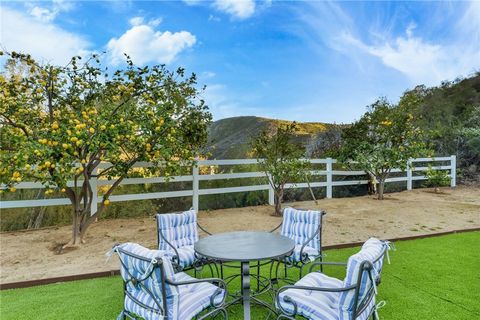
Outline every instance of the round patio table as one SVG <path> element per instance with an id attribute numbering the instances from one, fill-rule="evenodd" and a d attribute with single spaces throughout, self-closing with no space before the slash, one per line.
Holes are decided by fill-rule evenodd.
<path id="1" fill-rule="evenodd" d="M 244 319 L 250 319 L 250 261 L 256 261 L 274 259 L 290 255 L 293 252 L 295 245 L 294 241 L 284 236 L 278 234 L 265 232 L 241 231 L 239 232 L 231 232 L 212 235 L 199 240 L 194 246 L 195 251 L 200 255 L 221 262 L 240 262 L 241 266 L 241 275 L 242 295 L 244 314 Z"/>

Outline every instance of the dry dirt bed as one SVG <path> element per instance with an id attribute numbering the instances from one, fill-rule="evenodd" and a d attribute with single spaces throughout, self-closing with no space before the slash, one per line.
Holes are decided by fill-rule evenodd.
<path id="1" fill-rule="evenodd" d="M 324 222 L 323 244 L 327 245 L 363 241 L 372 236 L 383 238 L 392 238 L 480 227 L 480 187 L 458 187 L 454 189 L 446 188 L 437 195 L 429 189 L 420 189 L 389 194 L 383 202 L 368 196 L 363 197 L 320 200 L 318 206 L 313 202 L 295 202 L 290 205 L 299 208 L 323 209 L 328 212 Z M 117 259 L 113 258 L 106 264 L 104 255 L 114 243 L 125 242 L 136 242 L 154 249 L 156 242 L 156 226 L 153 218 L 105 220 L 93 225 L 89 231 L 86 244 L 79 248 L 57 255 L 52 248 L 69 239 L 69 226 L 32 231 L 0 233 L 1 262 L 0 282 L 4 283 L 118 269 Z M 281 222 L 281 218 L 271 216 L 272 207 L 268 206 L 218 210 L 199 213 L 199 222 L 213 233 L 237 230 L 270 230 Z"/>

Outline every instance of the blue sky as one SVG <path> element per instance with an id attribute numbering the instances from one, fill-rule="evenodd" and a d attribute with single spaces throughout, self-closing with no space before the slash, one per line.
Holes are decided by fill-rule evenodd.
<path id="1" fill-rule="evenodd" d="M 435 85 L 480 71 L 480 2 L 383 2 L 271 1 L 231 0 L 189 1 L 71 1 L 1 2 L 1 23 L 0 44 L 5 50 L 27 52 L 45 62 L 63 64 L 73 55 L 106 50 L 105 61 L 114 67 L 121 67 L 122 52 L 128 52 L 137 64 L 166 63 L 169 68 L 183 67 L 199 76 L 199 83 L 208 85 L 204 96 L 215 119 L 243 115 L 253 115 L 301 121 L 315 121 L 345 123 L 359 118 L 367 105 L 382 95 L 395 102 L 404 91 L 418 84 Z"/>

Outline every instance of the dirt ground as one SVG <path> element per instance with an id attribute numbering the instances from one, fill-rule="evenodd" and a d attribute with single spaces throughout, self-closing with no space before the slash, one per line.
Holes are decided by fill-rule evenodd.
<path id="1" fill-rule="evenodd" d="M 384 201 L 379 201 L 369 196 L 350 198 L 326 199 L 320 200 L 318 205 L 311 201 L 290 203 L 292 207 L 308 209 L 323 209 L 328 212 L 325 217 L 323 231 L 323 244 L 327 245 L 363 241 L 372 235 L 383 239 L 480 227 L 480 187 L 458 187 L 453 189 L 444 187 L 437 195 L 430 189 L 420 189 L 389 194 Z M 148 247 L 154 248 L 157 240 L 155 221 L 151 218 L 104 220 L 92 225 L 86 238 L 87 243 L 79 248 L 57 255 L 53 249 L 56 245 L 68 241 L 70 230 L 69 226 L 31 231 L 11 232 L 0 233 L 0 282 L 5 283 L 118 269 L 118 261 L 114 257 L 106 264 L 105 254 L 115 243 L 128 242 L 136 242 Z M 213 233 L 240 230 L 270 230 L 281 222 L 281 218 L 271 216 L 274 207 L 266 206 L 251 207 L 199 212 L 199 223 Z"/>

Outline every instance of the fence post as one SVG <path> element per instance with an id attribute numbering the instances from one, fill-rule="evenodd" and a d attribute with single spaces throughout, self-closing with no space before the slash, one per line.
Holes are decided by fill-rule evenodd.
<path id="1" fill-rule="evenodd" d="M 90 208 L 90 213 L 91 215 L 95 214 L 98 208 L 98 192 L 97 188 L 98 184 L 98 180 L 97 176 L 98 170 L 96 167 L 92 172 L 93 173 L 89 181 L 90 186 L 92 191 L 92 200 Z"/>
<path id="2" fill-rule="evenodd" d="M 450 182 L 451 187 L 455 187 L 456 185 L 456 155 L 451 155 L 450 162 L 451 169 L 450 167 L 451 175 L 451 184 Z"/>
<path id="3" fill-rule="evenodd" d="M 326 158 L 326 184 L 327 182 L 326 191 L 326 197 L 328 198 L 332 198 L 333 192 L 333 187 L 332 180 L 333 182 L 332 171 L 332 162 L 333 164 L 332 158 Z"/>
<path id="4" fill-rule="evenodd" d="M 192 199 L 192 206 L 195 211 L 198 212 L 199 208 L 199 168 L 197 164 L 193 164 L 192 171 L 192 190 L 193 194 Z"/>
<path id="5" fill-rule="evenodd" d="M 269 179 L 268 187 L 268 201 L 269 205 L 275 205 L 275 196 L 274 198 L 275 193 L 273 188 L 270 182 L 271 180 L 271 176 L 272 175 L 268 174 L 268 181 Z"/>
<path id="6" fill-rule="evenodd" d="M 412 171 L 412 160 L 410 157 L 407 161 L 407 167 L 406 171 L 407 175 L 407 190 L 412 190 L 413 186 Z"/>

